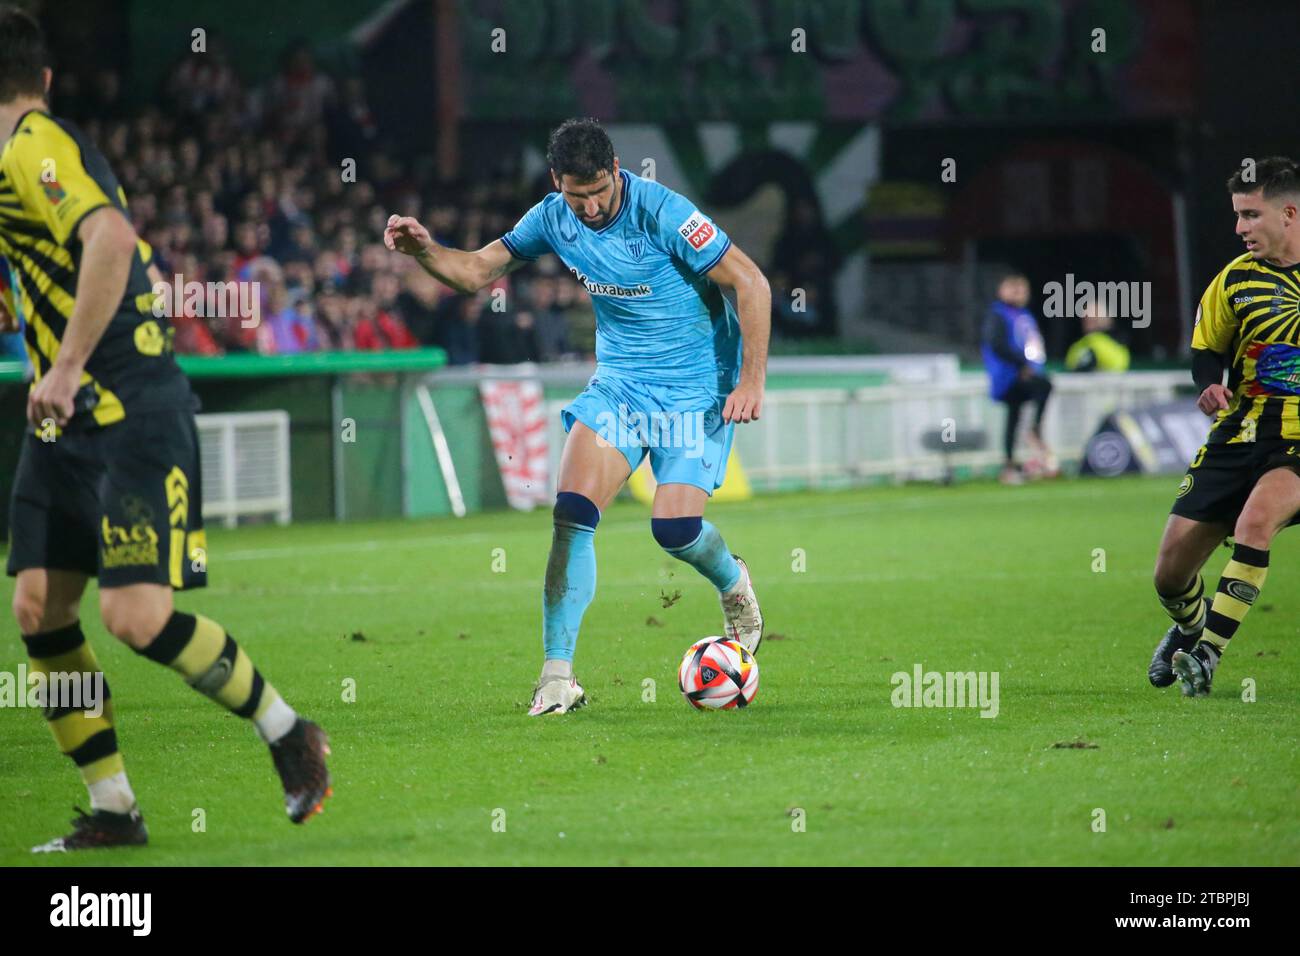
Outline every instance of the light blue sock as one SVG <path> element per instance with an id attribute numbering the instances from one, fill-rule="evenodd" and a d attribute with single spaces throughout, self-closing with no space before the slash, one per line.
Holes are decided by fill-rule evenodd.
<path id="1" fill-rule="evenodd" d="M 561 491 L 555 507 L 553 540 L 548 560 L 543 597 L 543 643 L 546 660 L 573 661 L 582 616 L 594 597 L 596 585 L 596 564 L 594 548 L 594 534 L 600 515 L 594 504 L 582 495 Z"/>
<path id="2" fill-rule="evenodd" d="M 721 592 L 729 591 L 740 579 L 740 568 L 715 526 L 699 517 L 652 518 L 652 531 L 656 540 L 667 553 L 693 566 Z"/>

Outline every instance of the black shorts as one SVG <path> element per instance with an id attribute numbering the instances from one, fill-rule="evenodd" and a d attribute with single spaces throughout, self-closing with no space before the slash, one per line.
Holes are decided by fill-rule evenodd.
<path id="1" fill-rule="evenodd" d="M 1271 440 L 1242 443 L 1205 445 L 1200 449 L 1179 486 L 1171 513 L 1197 521 L 1223 523 L 1234 526 L 1252 490 L 1264 473 L 1279 467 L 1288 467 L 1300 473 L 1300 441 Z M 1300 525 L 1300 513 L 1288 523 Z"/>
<path id="2" fill-rule="evenodd" d="M 202 523 L 199 448 L 193 412 L 187 408 L 134 412 L 121 422 L 98 429 L 63 432 L 49 443 L 29 432 L 22 447 L 10 504 L 10 546 L 7 571 L 10 576 L 31 568 L 75 571 L 98 577 L 101 589 L 140 583 L 164 584 L 179 590 L 206 585 L 206 543 Z"/>

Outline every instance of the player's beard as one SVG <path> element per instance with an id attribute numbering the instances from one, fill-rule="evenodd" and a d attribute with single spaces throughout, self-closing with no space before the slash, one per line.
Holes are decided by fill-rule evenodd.
<path id="1" fill-rule="evenodd" d="M 610 222 L 610 207 L 612 209 L 613 199 L 611 198 L 609 207 L 602 208 L 598 218 L 594 221 L 586 219 L 585 217 L 580 217 L 580 221 L 589 228 L 598 231 Z"/>
<path id="2" fill-rule="evenodd" d="M 609 201 L 605 207 L 601 207 L 598 219 L 594 221 L 589 221 L 584 217 L 580 215 L 578 217 L 583 224 L 594 231 L 598 231 L 606 226 L 611 221 L 613 207 L 620 194 L 618 182 L 616 182 Z"/>

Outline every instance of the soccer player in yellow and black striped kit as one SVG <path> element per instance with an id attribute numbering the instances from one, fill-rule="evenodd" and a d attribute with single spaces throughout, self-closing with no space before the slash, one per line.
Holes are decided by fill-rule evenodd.
<path id="1" fill-rule="evenodd" d="M 1300 163 L 1277 157 L 1258 161 L 1249 180 L 1246 167 L 1234 173 L 1228 184 L 1245 252 L 1227 265 L 1215 278 L 1200 301 L 1193 338 L 1193 376 L 1201 392 L 1197 405 L 1216 421 L 1181 482 L 1157 557 L 1155 584 L 1159 598 L 1174 623 L 1156 649 L 1149 668 L 1149 681 L 1158 687 L 1180 681 L 1185 696 L 1208 695 L 1216 667 L 1266 581 L 1271 541 L 1287 525 L 1300 523 Z M 1231 536 L 1235 545 L 1212 597 L 1206 597 L 1200 570 L 1220 541 Z M 1227 385 L 1222 384 L 1225 367 L 1230 371 Z"/>
<path id="2" fill-rule="evenodd" d="M 73 125 L 49 115 L 45 100 L 51 77 L 44 40 L 37 21 L 12 7 L 0 7 L 0 134 L 6 137 L 0 157 L 0 260 L 11 271 L 2 311 L 21 326 L 35 374 L 27 405 L 29 424 L 12 490 L 8 573 L 17 578 L 13 606 L 34 675 L 95 675 L 78 683 L 84 688 L 107 687 L 81 628 L 78 609 L 89 577 L 99 578 L 101 615 L 107 630 L 145 657 L 179 672 L 191 686 L 254 724 L 268 744 L 285 792 L 286 811 L 298 823 L 318 811 L 329 790 L 327 738 L 317 725 L 298 716 L 254 667 L 248 656 L 216 621 L 174 609 L 172 591 L 204 586 L 206 575 L 194 396 L 172 353 L 170 323 L 154 314 L 153 281 L 160 277 L 126 215 L 126 198 L 103 156 Z M 46 719 L 60 748 L 79 768 L 93 812 L 81 812 L 70 834 L 35 849 L 66 850 L 146 843 L 147 834 L 117 746 L 111 700 L 72 699 L 45 699 Z M 47 679 L 47 687 L 71 687 L 65 678 Z"/>

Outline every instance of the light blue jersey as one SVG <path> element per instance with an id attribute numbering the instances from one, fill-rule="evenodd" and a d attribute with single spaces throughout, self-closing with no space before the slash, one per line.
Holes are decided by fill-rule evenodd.
<path id="1" fill-rule="evenodd" d="M 554 191 L 528 211 L 502 240 L 513 256 L 530 261 L 553 251 L 591 294 L 597 321 L 597 371 L 645 384 L 708 386 L 716 395 L 727 396 L 737 384 L 741 361 L 741 332 L 736 312 L 717 286 L 706 277 L 732 245 L 726 234 L 683 196 L 657 183 L 620 170 L 623 188 L 621 205 L 613 219 L 598 232 L 580 222 L 559 193 Z"/>

